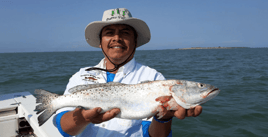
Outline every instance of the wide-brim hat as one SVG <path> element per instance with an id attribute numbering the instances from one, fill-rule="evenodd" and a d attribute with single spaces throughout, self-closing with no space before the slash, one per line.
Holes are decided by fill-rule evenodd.
<path id="1" fill-rule="evenodd" d="M 141 46 L 149 42 L 151 37 L 150 30 L 147 24 L 143 21 L 137 18 L 133 18 L 130 12 L 125 8 L 118 8 L 116 9 L 112 9 L 104 11 L 102 21 L 96 21 L 89 23 L 85 29 L 85 37 L 88 44 L 94 47 L 95 47 L 99 48 L 100 42 L 100 40 L 99 35 L 103 27 L 113 24 L 125 24 L 133 27 L 136 31 L 138 36 L 137 37 L 137 47 Z"/>

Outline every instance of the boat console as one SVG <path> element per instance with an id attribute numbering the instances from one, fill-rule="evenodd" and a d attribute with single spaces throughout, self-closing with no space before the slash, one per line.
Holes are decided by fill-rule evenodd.
<path id="1" fill-rule="evenodd" d="M 53 122 L 53 115 L 43 126 L 39 127 L 37 119 L 38 115 L 37 116 L 34 110 L 36 105 L 36 98 L 29 92 L 18 92 L 20 93 L 15 93 L 0 95 L 0 137 L 54 137 L 60 137 L 62 136 L 54 125 Z"/>

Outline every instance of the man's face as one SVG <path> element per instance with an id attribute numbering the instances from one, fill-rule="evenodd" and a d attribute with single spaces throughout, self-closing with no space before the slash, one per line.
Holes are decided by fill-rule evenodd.
<path id="1" fill-rule="evenodd" d="M 100 46 L 112 62 L 116 64 L 119 64 L 125 61 L 131 54 L 135 48 L 136 47 L 135 44 L 136 44 L 135 39 L 135 33 L 133 29 L 130 26 L 121 24 L 118 24 L 114 25 L 110 25 L 103 28 L 101 34 L 101 41 Z M 131 55 L 133 56 L 129 58 L 132 59 L 134 55 Z"/>

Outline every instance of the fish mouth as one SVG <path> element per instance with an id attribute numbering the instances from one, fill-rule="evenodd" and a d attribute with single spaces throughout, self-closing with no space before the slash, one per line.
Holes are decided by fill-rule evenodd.
<path id="1" fill-rule="evenodd" d="M 207 95 L 208 97 L 209 95 L 210 94 L 214 92 L 220 90 L 217 88 L 212 89 Z"/>

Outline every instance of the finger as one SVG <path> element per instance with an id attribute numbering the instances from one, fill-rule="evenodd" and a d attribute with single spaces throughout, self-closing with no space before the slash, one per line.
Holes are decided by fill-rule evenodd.
<path id="1" fill-rule="evenodd" d="M 113 118 L 118 114 L 120 113 L 120 109 L 116 108 L 114 109 L 113 109 L 104 113 L 97 117 L 99 118 L 103 121 L 107 121 Z"/>
<path id="2" fill-rule="evenodd" d="M 194 111 L 194 115 L 192 116 L 196 117 L 199 116 L 202 112 L 202 106 L 199 106 L 199 105 L 195 107 Z"/>
<path id="3" fill-rule="evenodd" d="M 161 118 L 163 120 L 172 119 L 170 118 L 174 117 L 174 112 L 176 111 L 171 110 L 170 111 L 166 111 L 168 112 Z M 158 116 L 157 118 L 159 118 Z M 157 115 L 156 114 L 156 116 L 157 116 Z"/>
<path id="4" fill-rule="evenodd" d="M 178 119 L 182 119 L 181 120 L 185 118 L 186 114 L 186 109 L 182 108 L 184 107 L 178 106 L 177 105 L 178 110 L 175 111 L 174 116 L 178 118 Z"/>
<path id="5" fill-rule="evenodd" d="M 83 108 L 82 113 L 82 114 L 86 120 L 95 118 L 96 117 L 99 115 L 101 114 L 99 113 L 103 110 L 99 107 L 96 107 L 96 108 L 88 110 L 84 110 Z"/>
<path id="6" fill-rule="evenodd" d="M 186 116 L 189 117 L 194 116 L 194 110 L 196 109 L 188 109 L 186 112 Z"/>

